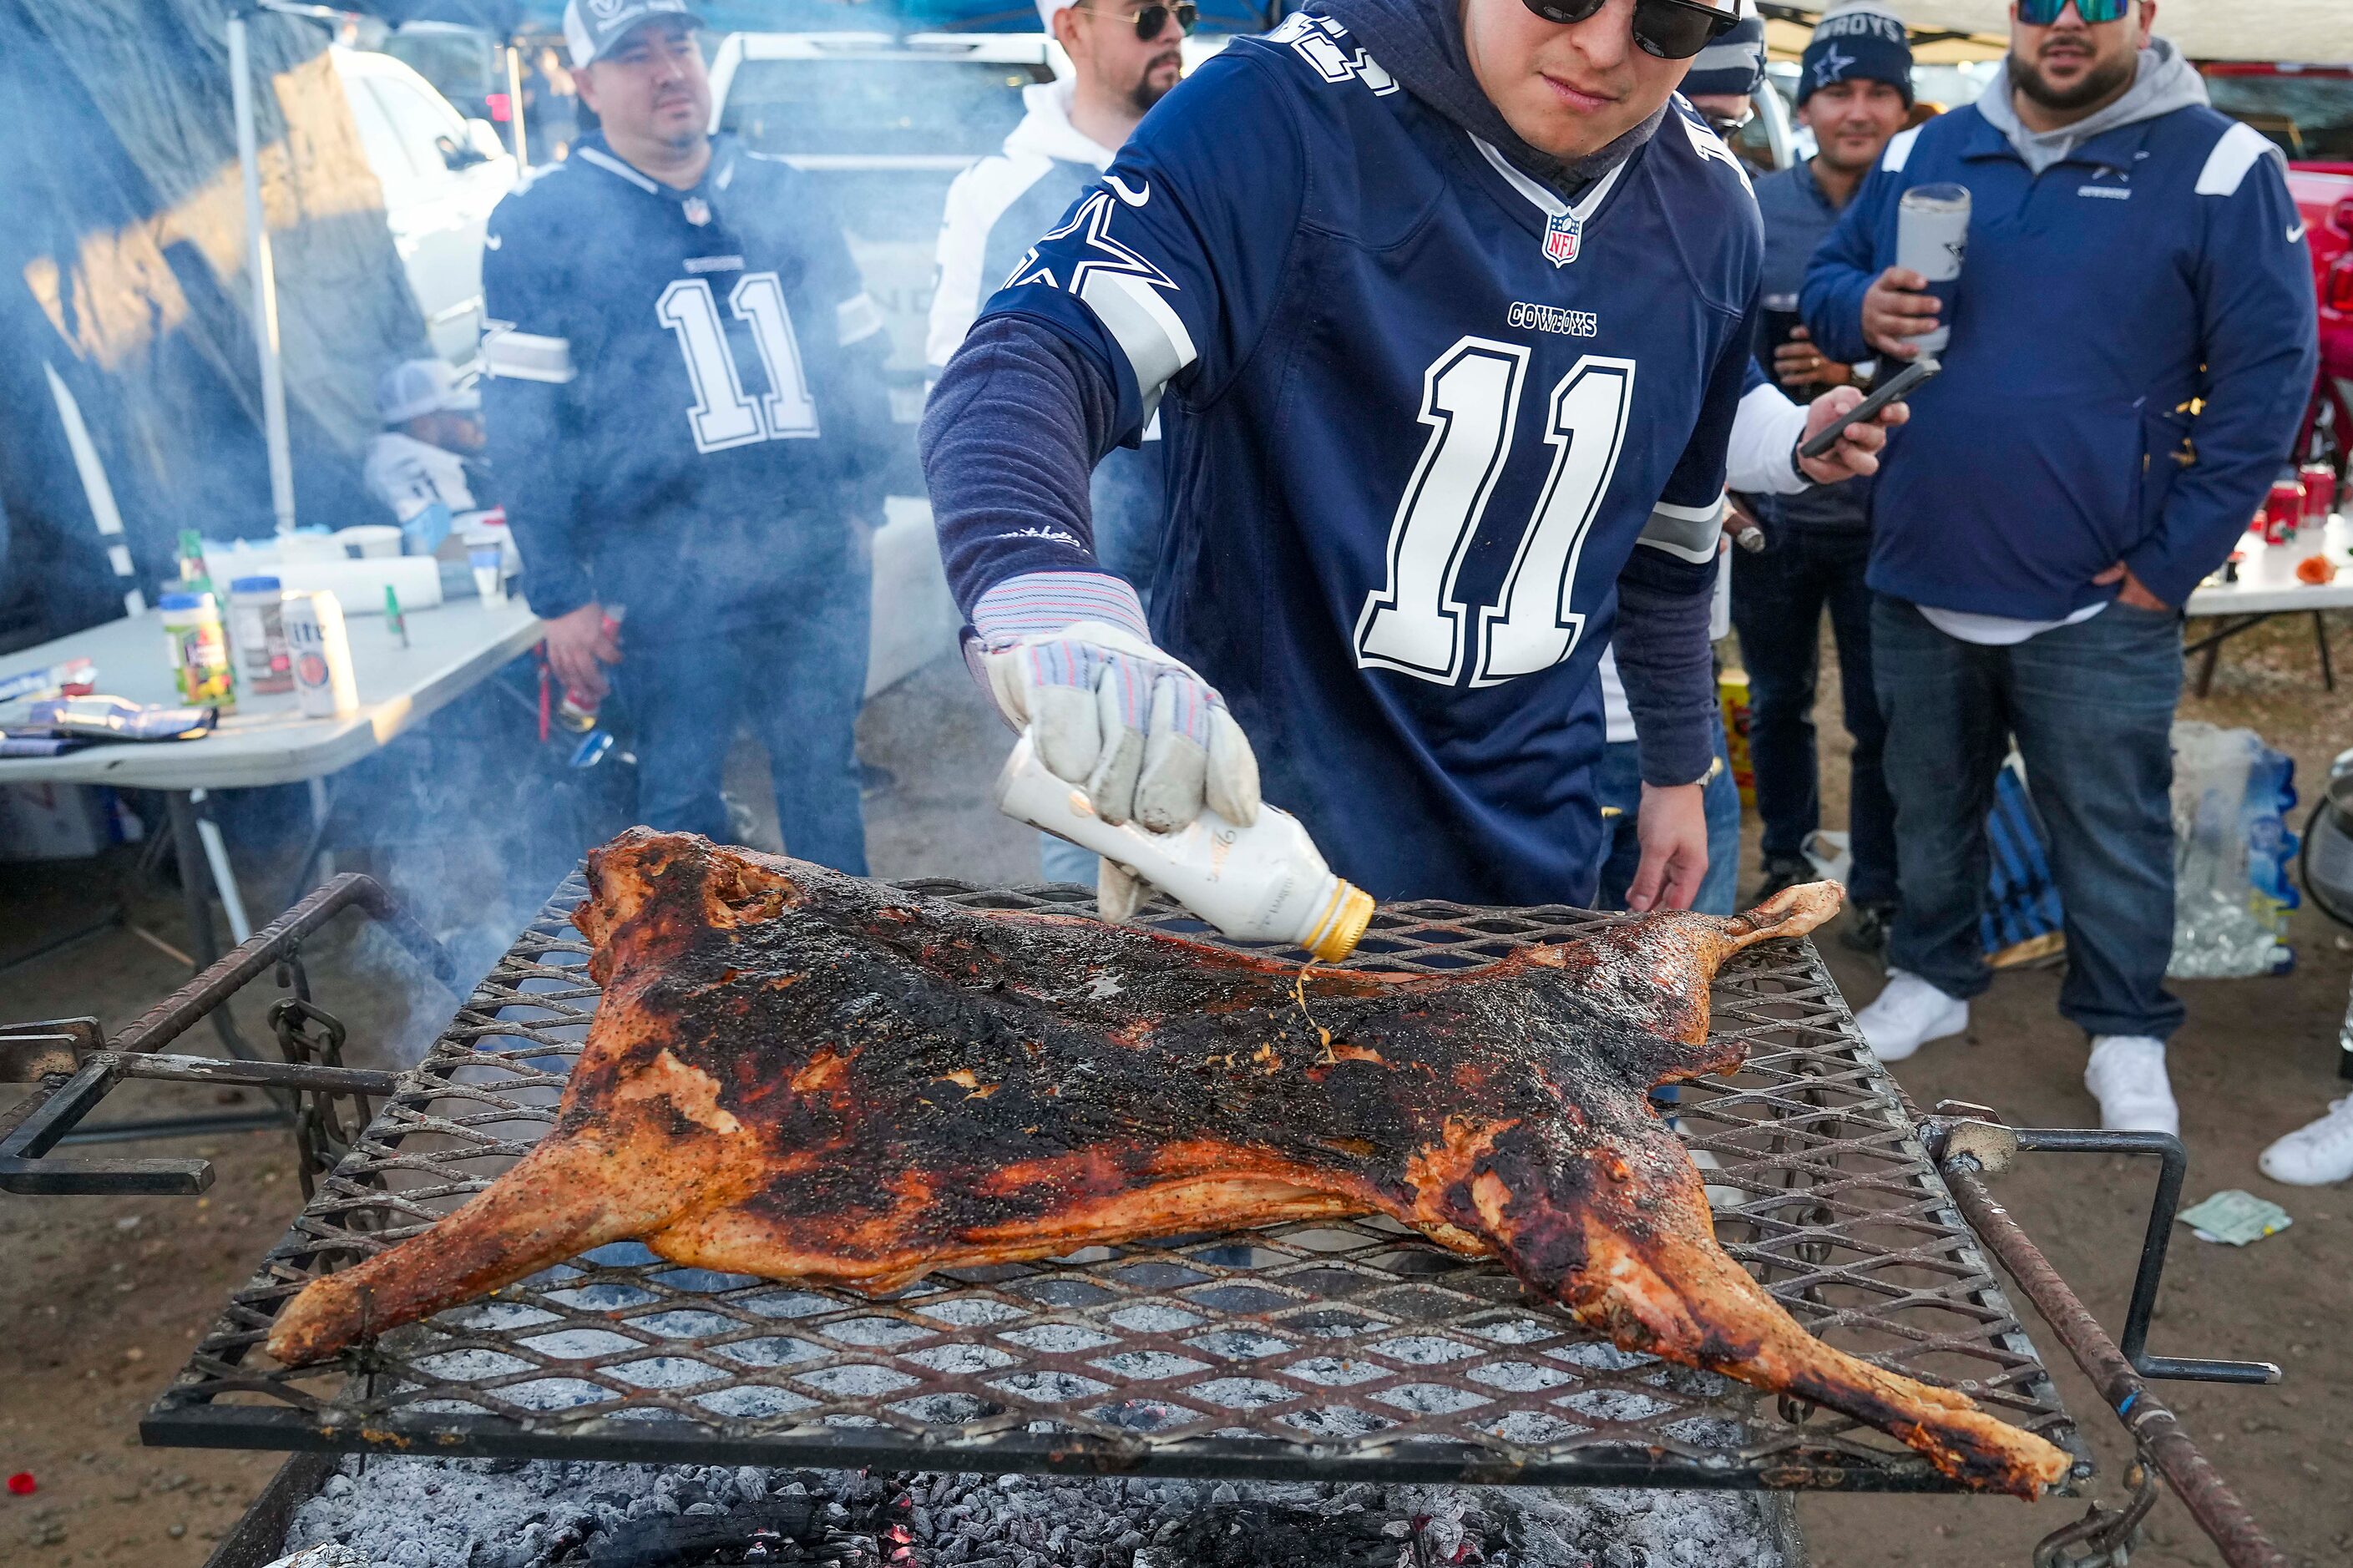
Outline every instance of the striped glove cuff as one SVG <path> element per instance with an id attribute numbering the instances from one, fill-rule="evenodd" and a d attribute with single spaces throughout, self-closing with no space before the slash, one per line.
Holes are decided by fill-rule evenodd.
<path id="1" fill-rule="evenodd" d="M 1129 632 L 1145 644 L 1152 641 L 1144 609 L 1133 587 L 1121 578 L 1107 574 L 1079 572 L 1041 572 L 1012 577 L 988 590 L 975 605 L 970 618 L 983 647 L 989 649 L 1003 648 L 1025 637 L 1049 636 L 1076 622 L 1095 620 Z"/>

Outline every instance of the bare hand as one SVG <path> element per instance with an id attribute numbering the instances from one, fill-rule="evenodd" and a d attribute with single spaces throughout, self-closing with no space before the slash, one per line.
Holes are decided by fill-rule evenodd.
<path id="1" fill-rule="evenodd" d="M 1660 907 L 1688 910 L 1695 898 L 1708 867 L 1704 781 L 1680 786 L 1642 785 L 1636 826 L 1641 858 L 1627 895 L 1628 909 L 1639 912 Z"/>
<path id="2" fill-rule="evenodd" d="M 2102 585 L 2121 581 L 2122 584 L 2117 595 L 2118 602 L 2140 609 L 2163 612 L 2176 608 L 2159 599 L 2144 585 L 2124 563 L 2120 562 L 2093 578 L 2094 584 Z"/>
<path id="3" fill-rule="evenodd" d="M 1908 405 L 1900 400 L 1883 406 L 1872 418 L 1848 425 L 1830 451 L 1820 458 L 1798 458 L 1798 468 L 1817 483 L 1831 483 L 1876 472 L 1889 429 L 1909 419 Z M 1834 388 L 1811 402 L 1800 446 L 1860 405 L 1864 395 L 1852 386 Z"/>
<path id="4" fill-rule="evenodd" d="M 600 666 L 619 664 L 622 656 L 617 644 L 604 628 L 605 614 L 599 603 L 593 602 L 544 623 L 543 635 L 550 668 L 567 689 L 601 700 L 610 690 Z"/>
<path id="5" fill-rule="evenodd" d="M 1826 359 L 1810 340 L 1810 334 L 1802 324 L 1792 329 L 1790 338 L 1775 349 L 1773 368 L 1777 381 L 1785 387 L 1797 387 L 1813 384 L 1841 385 L 1849 384 L 1852 377 L 1852 366 Z"/>
<path id="6" fill-rule="evenodd" d="M 1920 348 L 1907 340 L 1934 330 L 1939 311 L 1938 300 L 1924 292 L 1927 280 L 1915 271 L 1890 266 L 1871 284 L 1862 300 L 1862 325 L 1866 340 L 1883 353 L 1907 361 L 1918 356 Z"/>

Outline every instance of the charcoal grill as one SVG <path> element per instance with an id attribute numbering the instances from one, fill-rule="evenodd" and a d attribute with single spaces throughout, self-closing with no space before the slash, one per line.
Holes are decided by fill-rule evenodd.
<path id="1" fill-rule="evenodd" d="M 568 915 L 586 890 L 575 871 L 458 1012 L 426 1059 L 399 1082 L 142 1424 L 150 1444 L 704 1463 L 1005 1471 L 1057 1468 L 1252 1479 L 1943 1491 L 1954 1485 L 1891 1438 L 1845 1418 L 1609 1346 L 1522 1290 L 1500 1265 L 1454 1257 L 1380 1216 L 1094 1248 L 1062 1258 L 945 1271 L 883 1298 L 676 1267 L 634 1243 L 611 1246 L 308 1368 L 280 1368 L 262 1347 L 274 1315 L 304 1283 L 414 1234 L 487 1185 L 544 1131 L 599 998 Z M 1735 957 L 1716 978 L 1713 1027 L 1747 1047 L 1741 1071 L 1683 1087 L 1676 1111 L 1693 1146 L 1715 1155 L 1719 1237 L 1810 1331 L 1912 1377 L 1956 1386 L 2090 1463 L 2040 1360 L 1811 945 L 1778 942 Z M 1430 972 L 1464 967 L 1589 930 L 1609 918 L 1565 907 L 1495 910 L 1424 901 L 1382 909 L 1351 964 Z M 906 889 L 977 909 L 1085 909 L 1082 889 L 987 889 L 923 879 Z M 1151 924 L 1216 940 L 1180 910 L 1148 909 Z"/>

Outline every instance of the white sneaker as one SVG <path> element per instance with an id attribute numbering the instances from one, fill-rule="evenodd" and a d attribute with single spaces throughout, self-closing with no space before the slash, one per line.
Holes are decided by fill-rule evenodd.
<path id="1" fill-rule="evenodd" d="M 2179 1135 L 2179 1111 L 2168 1077 L 2164 1044 L 2151 1037 L 2095 1036 L 2084 1075 L 2084 1084 L 2099 1101 L 2104 1130 L 2158 1131 Z"/>
<path id="2" fill-rule="evenodd" d="M 1857 1016 L 1857 1023 L 1874 1055 L 1884 1063 L 1910 1058 L 1923 1044 L 1961 1034 L 1968 1028 L 1968 1008 L 1967 1000 L 1952 997 L 1915 974 L 1891 967 L 1887 983 L 1877 998 Z"/>
<path id="3" fill-rule="evenodd" d="M 2308 1186 L 2330 1185 L 2353 1178 L 2353 1094 L 2333 1100 L 2327 1115 L 2276 1140 L 2259 1156 L 2259 1166 L 2265 1176 L 2283 1184 Z"/>

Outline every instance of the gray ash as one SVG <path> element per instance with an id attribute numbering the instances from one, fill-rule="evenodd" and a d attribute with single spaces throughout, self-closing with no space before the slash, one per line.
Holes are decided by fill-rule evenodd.
<path id="1" fill-rule="evenodd" d="M 1416 1568 L 1438 1564 L 1525 1568 L 1785 1568 L 1761 1497 L 1737 1492 L 1207 1482 L 1112 1478 L 795 1470 L 535 1461 L 351 1458 L 292 1517 L 286 1551 L 338 1541 L 378 1568 L 615 1568 L 746 1561 L 885 1568 Z M 766 1526 L 757 1553 L 712 1546 L 702 1522 Z M 660 1559 L 649 1530 L 667 1517 L 703 1540 Z"/>

